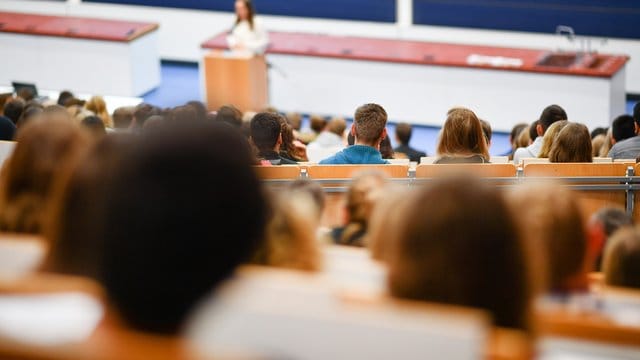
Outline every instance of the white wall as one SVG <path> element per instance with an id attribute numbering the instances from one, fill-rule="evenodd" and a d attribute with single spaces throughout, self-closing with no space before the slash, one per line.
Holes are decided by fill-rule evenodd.
<path id="1" fill-rule="evenodd" d="M 201 55 L 200 44 L 209 38 L 229 28 L 235 18 L 229 13 L 135 6 L 87 3 L 83 3 L 79 0 L 67 0 L 67 2 L 45 1 L 0 0 L 0 10 L 41 13 L 59 15 L 88 16 L 124 20 L 136 20 L 160 23 L 160 55 L 163 59 L 189 61 L 198 61 Z M 554 35 L 428 26 L 416 26 L 411 24 L 411 0 L 398 0 L 398 23 L 392 24 L 272 16 L 262 16 L 265 26 L 273 31 L 292 31 L 324 33 L 328 34 L 407 39 L 430 41 L 529 48 L 554 49 L 577 49 L 578 45 Z M 640 41 L 636 40 L 609 39 L 604 45 L 597 38 L 592 43 L 594 49 L 604 53 L 626 54 L 631 56 L 627 71 L 627 92 L 640 94 Z"/>

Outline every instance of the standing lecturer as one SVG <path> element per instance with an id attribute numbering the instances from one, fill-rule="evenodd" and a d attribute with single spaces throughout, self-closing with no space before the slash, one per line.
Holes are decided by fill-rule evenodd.
<path id="1" fill-rule="evenodd" d="M 259 21 L 254 17 L 255 11 L 253 4 L 251 0 L 237 0 L 235 3 L 236 21 L 232 29 L 227 37 L 227 42 L 231 50 L 242 52 L 249 52 L 255 54 L 260 54 L 264 53 L 268 45 L 269 41 L 268 35 L 266 31 Z"/>

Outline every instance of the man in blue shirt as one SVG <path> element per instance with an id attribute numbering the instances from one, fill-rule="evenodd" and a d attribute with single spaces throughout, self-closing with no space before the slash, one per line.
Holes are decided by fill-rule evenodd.
<path id="1" fill-rule="evenodd" d="M 354 124 L 351 129 L 352 134 L 355 138 L 355 144 L 346 148 L 332 156 L 321 161 L 320 164 L 324 165 L 347 164 L 389 164 L 382 157 L 379 149 L 381 141 L 387 136 L 386 126 L 387 118 L 387 113 L 380 105 L 374 104 L 366 104 L 359 107 L 356 111 L 354 119 Z"/>

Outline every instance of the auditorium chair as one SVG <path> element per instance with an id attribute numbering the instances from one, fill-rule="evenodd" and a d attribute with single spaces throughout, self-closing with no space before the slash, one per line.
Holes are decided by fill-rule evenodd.
<path id="1" fill-rule="evenodd" d="M 280 165 L 278 166 L 254 166 L 254 170 L 255 169 L 260 179 L 265 180 L 294 180 L 300 178 L 301 167 L 296 165 Z"/>
<path id="2" fill-rule="evenodd" d="M 408 164 L 400 165 L 390 165 L 312 165 L 307 168 L 307 176 L 311 179 L 350 179 L 359 172 L 368 171 L 379 171 L 384 173 L 391 178 L 407 178 L 409 168 Z"/>
<path id="3" fill-rule="evenodd" d="M 187 332 L 189 339 L 205 352 L 224 346 L 235 346 L 261 353 L 270 358 L 286 358 L 308 360 L 323 359 L 438 359 L 527 358 L 517 351 L 518 356 L 504 356 L 507 352 L 490 346 L 503 346 L 506 341 L 513 348 L 513 337 L 503 334 L 501 339 L 494 341 L 486 314 L 481 311 L 433 304 L 399 301 L 384 297 L 360 296 L 354 293 L 346 294 L 335 290 L 330 281 L 320 276 L 307 273 L 251 267 L 245 268 L 210 301 L 204 303 Z"/>
<path id="4" fill-rule="evenodd" d="M 45 239 L 39 236 L 15 234 L 0 233 L 0 277 L 4 278 L 9 277 L 16 277 L 21 276 L 35 270 L 42 263 L 47 251 L 47 247 Z"/>
<path id="5" fill-rule="evenodd" d="M 524 167 L 524 176 L 527 181 L 544 178 L 549 179 L 555 179 L 575 189 L 584 218 L 587 221 L 591 215 L 603 207 L 613 206 L 627 208 L 627 198 L 622 180 L 627 174 L 628 166 L 623 163 L 548 163 L 546 164 L 529 164 Z M 618 189 L 606 189 L 607 186 L 622 187 Z"/>
<path id="6" fill-rule="evenodd" d="M 105 305 L 106 297 L 103 288 L 93 280 L 81 277 L 41 273 L 36 273 L 17 279 L 0 279 L 0 318 L 4 321 L 17 316 L 10 316 L 6 312 L 15 310 L 16 306 L 23 309 L 15 320 L 21 320 L 20 326 L 8 330 L 2 328 L 11 324 L 0 324 L 0 359 L 25 360 L 110 360 L 118 359 L 127 360 L 152 359 L 166 360 L 207 359 L 196 355 L 185 344 L 181 338 L 150 335 L 128 330 L 113 312 Z M 54 312 L 59 312 L 59 309 L 71 310 L 71 314 L 62 313 L 64 320 L 54 323 L 46 316 L 42 318 L 27 315 L 30 309 L 37 315 L 42 309 L 42 305 L 34 309 L 34 302 L 44 304 Z M 102 317 L 96 310 L 103 308 Z M 224 359 L 234 357 L 214 357 Z"/>
<path id="7" fill-rule="evenodd" d="M 416 167 L 416 178 L 432 178 L 436 177 L 462 173 L 465 174 L 469 174 L 480 177 L 491 178 L 516 178 L 516 167 L 512 164 L 508 163 L 506 164 L 421 164 Z"/>

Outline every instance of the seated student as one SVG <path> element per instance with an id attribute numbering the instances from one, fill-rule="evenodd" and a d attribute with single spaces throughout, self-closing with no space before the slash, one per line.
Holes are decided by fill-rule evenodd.
<path id="1" fill-rule="evenodd" d="M 598 157 L 602 151 L 603 148 L 608 140 L 607 139 L 607 135 L 605 134 L 599 134 L 592 138 L 592 153 L 593 157 Z"/>
<path id="2" fill-rule="evenodd" d="M 26 102 L 20 98 L 15 98 L 10 100 L 5 103 L 3 111 L 3 115 L 8 118 L 15 124 L 16 126 L 26 106 Z"/>
<path id="3" fill-rule="evenodd" d="M 389 264 L 388 284 L 392 295 L 399 298 L 473 307 L 488 310 L 496 326 L 523 329 L 530 329 L 529 318 L 530 288 L 527 273 L 527 262 L 516 225 L 502 196 L 496 188 L 473 179 L 457 177 L 439 179 L 407 196 L 406 215 L 397 225 L 396 237 L 388 244 L 391 248 L 386 258 Z"/>
<path id="4" fill-rule="evenodd" d="M 64 90 L 60 92 L 56 103 L 57 103 L 57 105 L 65 107 L 66 105 L 67 100 L 75 98 L 74 94 L 70 91 L 66 90 Z"/>
<path id="5" fill-rule="evenodd" d="M 464 108 L 453 108 L 448 112 L 446 121 L 441 131 L 437 151 L 439 158 L 434 164 L 465 163 L 488 163 L 490 158 L 487 145 L 486 139 L 483 132 L 481 123 L 477 117 L 471 110 Z"/>
<path id="6" fill-rule="evenodd" d="M 50 113 L 43 115 L 42 119 L 28 123 L 18 131 L 16 140 L 17 144 L 12 154 L 5 164 L 0 181 L 0 231 L 39 234 L 46 216 L 46 210 L 51 200 L 53 185 L 77 163 L 90 142 L 88 136 L 75 124 L 71 122 L 66 111 L 62 107 L 62 114 Z"/>
<path id="7" fill-rule="evenodd" d="M 267 112 L 263 112 L 255 115 L 251 121 L 250 126 L 251 131 L 250 140 L 257 150 L 257 156 L 260 163 L 268 165 L 278 165 L 297 164 L 297 162 L 283 157 L 280 154 L 281 146 L 283 141 L 282 132 L 282 125 L 281 120 L 282 116 L 276 113 Z"/>
<path id="8" fill-rule="evenodd" d="M 637 227 L 633 228 L 629 227 L 621 230 L 614 235 L 605 249 L 605 253 L 603 266 L 606 284 L 612 286 L 640 289 L 640 231 Z"/>
<path id="9" fill-rule="evenodd" d="M 369 222 L 373 209 L 382 192 L 386 185 L 386 175 L 377 171 L 365 171 L 355 176 L 348 190 L 346 197 L 346 226 L 334 228 L 331 233 L 334 243 L 342 245 L 359 246 L 361 247 L 365 245 Z"/>
<path id="10" fill-rule="evenodd" d="M 585 125 L 577 123 L 569 123 L 559 132 L 552 145 L 549 155 L 549 161 L 559 163 L 578 163 L 585 162 L 590 163 L 593 161 L 591 140 L 588 129 Z"/>
<path id="11" fill-rule="evenodd" d="M 356 110 L 354 118 L 354 124 L 351 129 L 351 133 L 354 137 L 355 144 L 346 148 L 332 156 L 320 161 L 320 164 L 334 165 L 337 164 L 389 164 L 383 159 L 379 150 L 381 141 L 387 136 L 386 128 L 387 118 L 387 114 L 383 107 L 377 104 L 366 104 L 361 106 Z"/>
<path id="12" fill-rule="evenodd" d="M 4 116 L 0 116 L 0 141 L 13 141 L 15 136 L 16 128 L 16 127 L 12 121 L 8 118 Z"/>
<path id="13" fill-rule="evenodd" d="M 103 136 L 107 134 L 106 128 L 104 124 L 104 120 L 98 116 L 92 115 L 94 116 L 88 116 L 83 119 L 79 124 L 88 131 L 92 135 L 98 138 Z"/>
<path id="14" fill-rule="evenodd" d="M 511 145 L 511 149 L 503 155 L 508 156 L 511 161 L 513 157 L 513 154 L 518 147 L 520 147 L 518 144 L 518 139 L 522 131 L 526 129 L 528 130 L 528 124 L 524 123 L 521 123 L 514 125 L 510 133 L 509 138 L 509 142 Z"/>
<path id="15" fill-rule="evenodd" d="M 133 121 L 134 112 L 135 108 L 133 107 L 121 107 L 116 109 L 113 113 L 112 117 L 114 129 L 121 131 L 125 131 L 130 128 Z"/>
<path id="16" fill-rule="evenodd" d="M 14 126 L 14 128 L 20 128 L 30 121 L 35 120 L 41 117 L 44 112 L 44 107 L 37 105 L 39 106 L 27 106 L 21 115 L 18 121 L 17 125 Z"/>
<path id="17" fill-rule="evenodd" d="M 323 117 L 319 115 L 310 115 L 309 126 L 311 131 L 304 132 L 299 134 L 298 139 L 305 144 L 308 144 L 315 140 L 319 135 L 325 128 L 327 124 L 327 120 Z"/>
<path id="18" fill-rule="evenodd" d="M 92 112 L 101 119 L 103 123 L 105 128 L 114 128 L 113 121 L 107 109 L 105 100 L 100 96 L 92 96 L 85 104 L 85 109 L 86 109 Z"/>
<path id="19" fill-rule="evenodd" d="M 551 105 L 544 109 L 540 117 L 535 126 L 531 126 L 530 131 L 537 136 L 533 137 L 532 138 L 533 143 L 526 147 L 517 149 L 514 154 L 514 162 L 516 165 L 520 164 L 522 158 L 533 158 L 538 157 L 542 146 L 543 136 L 549 127 L 555 122 L 568 119 L 567 115 L 563 108 L 557 105 Z"/>
<path id="20" fill-rule="evenodd" d="M 109 136 L 103 136 L 93 145 L 74 168 L 60 181 L 56 184 L 53 192 L 52 203 L 45 222 L 44 235 L 52 244 L 44 267 L 44 271 L 90 277 L 99 280 L 99 257 L 96 251 L 102 247 L 97 233 L 102 219 L 100 206 L 103 202 L 102 196 L 106 187 L 110 184 L 115 174 L 119 171 L 121 162 L 134 144 L 135 136 L 125 133 L 116 133 Z"/>
<path id="21" fill-rule="evenodd" d="M 539 153 L 538 158 L 548 158 L 552 146 L 556 141 L 558 133 L 570 122 L 563 120 L 554 123 L 550 126 L 542 137 L 543 141 L 542 146 Z"/>
<path id="22" fill-rule="evenodd" d="M 597 256 L 595 250 L 598 246 L 592 246 L 588 242 L 582 217 L 578 204 L 571 190 L 554 184 L 536 184 L 523 187 L 515 188 L 509 192 L 507 197 L 527 246 L 528 254 L 539 276 L 535 277 L 536 281 L 536 288 L 544 293 L 548 293 L 559 298 L 563 298 L 574 293 L 579 293 L 587 291 L 588 281 L 587 276 Z"/>
<path id="23" fill-rule="evenodd" d="M 113 178 L 105 188 L 102 220 L 99 226 L 101 277 L 108 296 L 125 323 L 137 330 L 168 334 L 177 333 L 190 310 L 207 294 L 232 273 L 238 264 L 247 261 L 263 238 L 267 207 L 260 181 L 251 166 L 253 157 L 245 139 L 235 130 L 221 124 L 207 124 L 186 119 L 180 123 L 171 122 L 153 131 L 142 133 L 139 141 L 125 156 Z"/>
<path id="24" fill-rule="evenodd" d="M 318 271 L 321 266 L 321 255 L 316 236 L 317 229 L 319 225 L 319 218 L 318 209 L 312 194 L 300 188 L 296 190 L 292 190 L 275 193 L 271 196 L 272 214 L 266 228 L 265 239 L 256 252 L 251 262 L 255 264 L 306 271 Z"/>
<path id="25" fill-rule="evenodd" d="M 307 154 L 310 162 L 318 162 L 327 157 L 332 155 L 341 150 L 345 147 L 344 133 L 346 129 L 346 120 L 343 118 L 332 118 L 323 131 L 318 135 L 316 139 L 308 144 L 307 149 Z"/>
<path id="26" fill-rule="evenodd" d="M 133 115 L 133 120 L 131 124 L 131 128 L 135 130 L 139 130 L 144 126 L 144 122 L 150 117 L 154 115 L 162 115 L 162 110 L 155 106 L 145 103 L 141 103 L 135 107 Z"/>
<path id="27" fill-rule="evenodd" d="M 380 146 L 379 148 L 382 158 L 387 160 L 389 159 L 393 159 L 395 158 L 395 154 L 389 138 L 388 136 L 384 138 L 383 138 L 381 142 L 380 141 Z"/>
<path id="28" fill-rule="evenodd" d="M 607 207 L 601 209 L 592 215 L 588 223 L 588 235 L 591 243 L 597 246 L 596 252 L 598 253 L 597 259 L 592 271 L 601 271 L 602 265 L 602 254 L 613 234 L 621 228 L 626 227 L 633 226 L 633 218 L 627 214 L 623 208 L 611 207 Z"/>
<path id="29" fill-rule="evenodd" d="M 216 114 L 215 120 L 229 125 L 236 128 L 240 128 L 242 125 L 242 112 L 234 106 L 230 105 L 226 105 L 219 108 Z"/>
<path id="30" fill-rule="evenodd" d="M 292 126 L 288 122 L 285 117 L 280 115 L 276 113 L 279 117 L 279 119 L 281 126 L 282 143 L 280 147 L 280 151 L 279 153 L 281 157 L 291 161 L 298 162 L 305 162 L 308 160 L 306 152 L 306 145 L 299 141 L 295 139 Z"/>
<path id="31" fill-rule="evenodd" d="M 621 115 L 616 118 L 612 123 L 611 130 L 612 140 L 612 144 L 634 137 L 636 135 L 635 126 L 635 122 L 633 116 L 627 115 Z"/>
<path id="32" fill-rule="evenodd" d="M 395 135 L 396 141 L 400 144 L 394 150 L 395 153 L 400 153 L 405 154 L 410 161 L 419 163 L 421 158 L 427 156 L 425 152 L 420 151 L 413 148 L 409 145 L 411 139 L 412 133 L 412 126 L 407 123 L 400 123 L 396 125 Z"/>
<path id="33" fill-rule="evenodd" d="M 629 138 L 615 143 L 609 151 L 608 156 L 614 159 L 633 159 L 637 158 L 640 154 L 640 136 L 638 136 L 640 128 L 640 102 L 637 102 L 634 107 L 633 113 L 635 132 L 635 136 Z"/>

